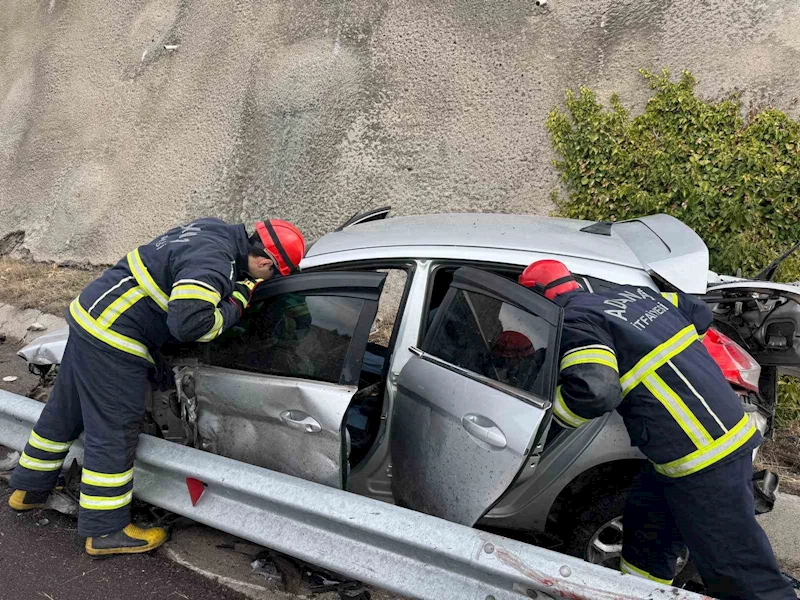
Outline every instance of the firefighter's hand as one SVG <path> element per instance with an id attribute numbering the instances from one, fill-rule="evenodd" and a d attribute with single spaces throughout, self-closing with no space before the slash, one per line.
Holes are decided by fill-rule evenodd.
<path id="1" fill-rule="evenodd" d="M 236 306 L 240 317 L 249 306 L 256 288 L 265 280 L 261 279 L 251 280 L 238 281 L 234 286 L 234 291 L 228 299 L 230 302 Z"/>
<path id="2" fill-rule="evenodd" d="M 175 384 L 175 374 L 159 350 L 153 351 L 154 364 L 148 373 L 148 377 L 158 391 L 165 391 L 171 389 Z"/>

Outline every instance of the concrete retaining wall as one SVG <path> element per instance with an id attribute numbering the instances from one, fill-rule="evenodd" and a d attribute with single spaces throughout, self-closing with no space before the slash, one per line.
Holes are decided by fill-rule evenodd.
<path id="1" fill-rule="evenodd" d="M 452 210 L 547 213 L 550 191 L 557 183 L 544 122 L 548 111 L 563 98 L 564 89 L 586 83 L 605 96 L 616 89 L 626 103 L 640 106 L 649 93 L 635 71 L 639 67 L 692 70 L 700 80 L 700 92 L 712 97 L 741 88 L 750 100 L 772 102 L 798 117 L 800 88 L 800 2 L 792 0 L 552 0 L 542 8 L 529 0 L 142 0 L 2 0 L 0 24 L 0 249 L 30 252 L 37 259 L 109 262 L 175 223 L 208 214 L 246 222 L 267 214 L 296 220 L 313 239 L 361 208 L 391 203 L 400 214 Z"/>

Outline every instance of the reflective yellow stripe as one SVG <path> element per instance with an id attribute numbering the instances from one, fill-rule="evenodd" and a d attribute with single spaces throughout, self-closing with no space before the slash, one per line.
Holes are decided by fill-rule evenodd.
<path id="1" fill-rule="evenodd" d="M 137 282 L 157 304 L 163 311 L 167 312 L 169 298 L 158 286 L 155 282 L 141 259 L 138 248 L 127 254 L 127 259 L 129 267 Z"/>
<path id="2" fill-rule="evenodd" d="M 196 341 L 200 342 L 207 342 L 212 340 L 219 336 L 222 331 L 224 319 L 222 314 L 220 310 L 216 309 L 214 314 L 215 318 L 215 322 L 210 331 Z"/>
<path id="3" fill-rule="evenodd" d="M 616 356 L 611 348 L 599 346 L 590 346 L 582 348 L 578 348 L 567 353 L 562 359 L 560 365 L 561 372 L 567 368 L 581 364 L 599 364 L 607 366 L 613 369 L 618 373 L 618 365 Z"/>
<path id="4" fill-rule="evenodd" d="M 649 374 L 659 368 L 669 360 L 681 352 L 699 338 L 693 325 L 689 325 L 671 338 L 640 359 L 636 365 L 621 377 L 620 381 L 624 397 L 640 383 Z"/>
<path id="5" fill-rule="evenodd" d="M 247 299 L 244 295 L 237 291 L 232 292 L 232 296 L 239 300 L 242 304 L 244 308 L 247 308 L 248 304 L 249 304 Z"/>
<path id="6" fill-rule="evenodd" d="M 110 497 L 98 496 L 92 496 L 80 493 L 80 506 L 85 509 L 96 510 L 113 510 L 124 507 L 131 502 L 133 492 L 130 491 L 122 495 Z"/>
<path id="7" fill-rule="evenodd" d="M 81 478 L 82 482 L 95 486 L 104 487 L 116 487 L 124 485 L 133 480 L 133 468 L 121 473 L 107 474 L 96 472 L 83 468 Z"/>
<path id="8" fill-rule="evenodd" d="M 554 404 L 554 416 L 564 425 L 568 427 L 577 428 L 588 422 L 589 420 L 577 415 L 569 409 L 564 400 L 561 392 L 562 388 L 559 386 L 556 392 L 556 398 Z"/>
<path id="9" fill-rule="evenodd" d="M 91 317 L 80 304 L 77 298 L 70 305 L 70 313 L 76 322 L 80 326 L 94 337 L 113 347 L 133 355 L 138 356 L 154 364 L 154 362 L 146 346 L 138 341 L 110 330 L 101 328 Z"/>
<path id="10" fill-rule="evenodd" d="M 97 319 L 97 323 L 99 327 L 106 329 L 112 325 L 119 316 L 141 299 L 147 295 L 144 289 L 139 285 L 128 290 L 111 303 L 101 314 Z"/>
<path id="11" fill-rule="evenodd" d="M 671 360 L 667 363 L 683 382 L 690 390 L 693 394 L 703 405 L 711 416 L 712 416 L 723 432 L 727 432 L 728 428 L 723 423 L 712 409 L 691 383 L 675 365 Z"/>
<path id="12" fill-rule="evenodd" d="M 640 577 L 666 585 L 671 585 L 673 580 L 671 579 L 664 579 L 656 577 L 641 569 L 632 565 L 623 558 L 621 558 L 620 569 L 623 573 L 629 574 Z"/>
<path id="13" fill-rule="evenodd" d="M 677 293 L 662 293 L 661 295 L 666 299 L 670 301 L 675 307 L 678 307 L 679 303 L 679 298 Z"/>
<path id="14" fill-rule="evenodd" d="M 217 292 L 216 288 L 212 285 L 206 282 L 200 280 L 194 279 L 183 279 L 173 283 L 173 287 L 185 284 L 191 284 L 198 285 L 207 289 L 213 292 Z"/>
<path id="15" fill-rule="evenodd" d="M 666 383 L 658 374 L 654 373 L 643 380 L 644 385 L 669 412 L 698 449 L 709 445 L 714 441 L 712 437 L 682 400 Z"/>
<path id="16" fill-rule="evenodd" d="M 54 471 L 59 470 L 62 466 L 64 461 L 63 459 L 50 461 L 33 458 L 23 452 L 19 460 L 19 465 L 30 470 L 41 471 Z"/>
<path id="17" fill-rule="evenodd" d="M 173 287 L 169 302 L 176 300 L 186 299 L 203 300 L 211 303 L 215 306 L 220 302 L 221 298 L 220 294 L 201 286 L 192 284 L 181 284 Z"/>
<path id="18" fill-rule="evenodd" d="M 728 432 L 707 446 L 697 450 L 688 455 L 665 464 L 654 464 L 655 470 L 666 476 L 676 478 L 686 476 L 701 470 L 725 458 L 742 446 L 758 431 L 750 421 L 746 413 L 743 418 Z"/>
<path id="19" fill-rule="evenodd" d="M 72 441 L 64 442 L 58 442 L 47 439 L 39 435 L 34 431 L 32 431 L 29 438 L 28 443 L 33 447 L 43 451 L 54 453 L 59 453 L 68 451 L 72 444 Z"/>

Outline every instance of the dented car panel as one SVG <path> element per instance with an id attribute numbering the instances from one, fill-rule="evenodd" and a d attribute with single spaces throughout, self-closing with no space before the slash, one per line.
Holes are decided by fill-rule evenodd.
<path id="1" fill-rule="evenodd" d="M 196 394 L 199 447 L 210 452 L 333 487 L 342 487 L 342 442 L 340 436 L 344 415 L 358 387 L 351 385 L 339 385 L 280 377 L 263 377 L 220 368 L 202 366 L 187 370 L 182 377 L 193 377 Z"/>

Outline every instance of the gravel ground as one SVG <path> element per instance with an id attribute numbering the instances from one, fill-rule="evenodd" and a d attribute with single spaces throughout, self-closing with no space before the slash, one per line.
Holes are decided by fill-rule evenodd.
<path id="1" fill-rule="evenodd" d="M 0 388 L 13 393 L 25 396 L 36 386 L 39 380 L 38 376 L 31 374 L 28 370 L 26 362 L 15 353 L 22 347 L 20 343 L 10 339 L 0 344 Z M 2 380 L 6 377 L 16 377 L 16 381 L 8 382 Z"/>

